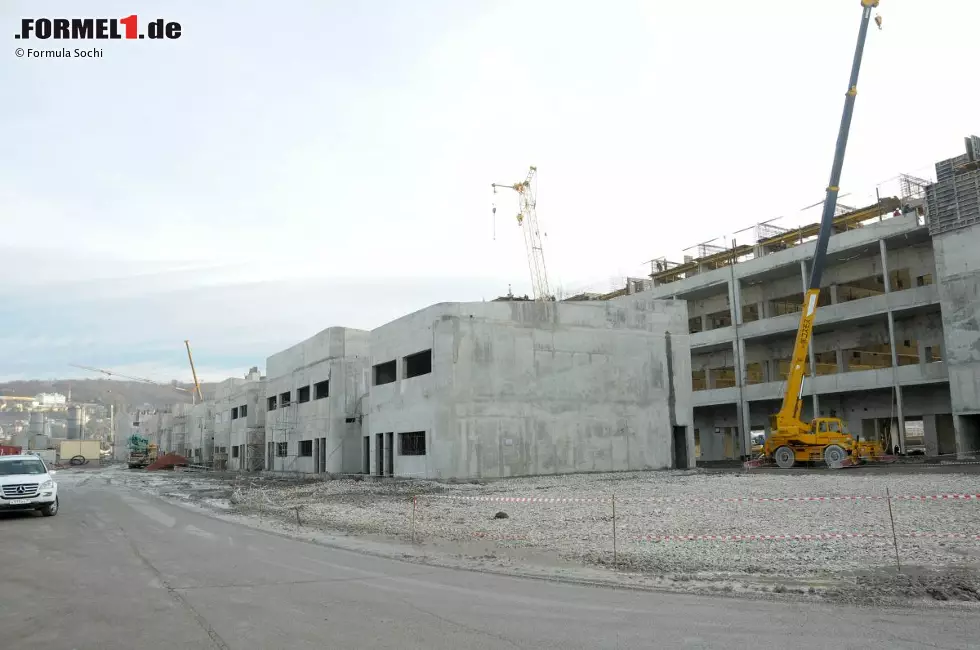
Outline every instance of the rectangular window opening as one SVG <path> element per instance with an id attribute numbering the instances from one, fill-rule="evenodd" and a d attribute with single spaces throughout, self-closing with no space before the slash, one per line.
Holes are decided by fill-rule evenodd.
<path id="1" fill-rule="evenodd" d="M 267 411 L 271 411 L 277 408 L 277 396 L 271 396 L 267 398 Z"/>
<path id="2" fill-rule="evenodd" d="M 231 410 L 231 419 L 233 420 L 238 419 L 239 415 L 239 411 L 238 407 L 233 407 Z"/>
<path id="3" fill-rule="evenodd" d="M 373 366 L 374 385 L 376 386 L 391 383 L 396 380 L 396 360 L 383 363 Z"/>
<path id="4" fill-rule="evenodd" d="M 329 397 L 329 380 L 323 380 L 325 381 L 318 382 L 314 384 L 314 399 L 323 399 Z"/>
<path id="5" fill-rule="evenodd" d="M 238 458 L 239 456 L 239 448 L 237 445 L 232 447 L 232 457 L 234 458 Z"/>
<path id="6" fill-rule="evenodd" d="M 431 373 L 432 367 L 432 351 L 429 349 L 404 357 L 403 361 L 404 375 L 406 379 Z"/>
<path id="7" fill-rule="evenodd" d="M 239 408 L 239 417 L 244 418 L 247 416 L 247 405 L 241 405 Z"/>
<path id="8" fill-rule="evenodd" d="M 298 389 L 297 394 L 297 403 L 306 403 L 310 401 L 310 386 L 303 386 Z"/>
<path id="9" fill-rule="evenodd" d="M 313 457 L 313 441 L 311 440 L 299 441 L 299 457 Z"/>
<path id="10" fill-rule="evenodd" d="M 426 439 L 424 430 L 415 432 L 407 432 L 399 433 L 399 455 L 410 456 L 426 455 Z"/>
<path id="11" fill-rule="evenodd" d="M 288 442 L 280 442 L 276 444 L 276 457 L 286 457 L 288 450 Z"/>
<path id="12" fill-rule="evenodd" d="M 285 407 L 289 406 L 291 402 L 291 391 L 287 391 L 279 394 L 279 400 L 280 406 Z"/>

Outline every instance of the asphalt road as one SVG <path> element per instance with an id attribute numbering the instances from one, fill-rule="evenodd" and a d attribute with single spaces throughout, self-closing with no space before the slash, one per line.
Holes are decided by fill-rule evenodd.
<path id="1" fill-rule="evenodd" d="M 30 514 L 0 514 L 0 644 L 5 650 L 301 649 L 449 649 L 750 648 L 980 648 L 980 629 L 976 612 L 929 610 L 889 611 L 675 595 L 577 586 L 428 567 L 372 557 L 287 539 L 218 520 L 105 482 L 97 473 L 61 473 L 61 510 L 55 518 L 44 518 Z"/>

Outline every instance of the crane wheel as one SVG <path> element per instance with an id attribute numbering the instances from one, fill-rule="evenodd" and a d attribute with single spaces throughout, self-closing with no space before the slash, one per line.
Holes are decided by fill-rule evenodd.
<path id="1" fill-rule="evenodd" d="M 829 467 L 833 469 L 840 469 L 843 465 L 844 460 L 848 457 L 843 448 L 837 445 L 829 445 L 824 450 L 823 454 L 824 460 Z"/>
<path id="2" fill-rule="evenodd" d="M 788 469 L 793 467 L 795 463 L 795 453 L 789 446 L 783 446 L 776 449 L 773 457 L 778 467 L 785 469 Z"/>

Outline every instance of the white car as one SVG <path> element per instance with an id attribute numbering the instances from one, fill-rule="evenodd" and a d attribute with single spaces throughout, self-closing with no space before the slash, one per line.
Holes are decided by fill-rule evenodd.
<path id="1" fill-rule="evenodd" d="M 0 512 L 16 510 L 38 510 L 45 516 L 54 516 L 59 509 L 58 486 L 54 479 L 55 471 L 49 471 L 40 457 L 33 455 L 9 455 L 0 457 Z"/>

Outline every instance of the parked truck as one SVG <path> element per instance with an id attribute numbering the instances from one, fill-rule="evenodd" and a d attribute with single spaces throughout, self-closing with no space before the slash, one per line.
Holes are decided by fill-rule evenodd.
<path id="1" fill-rule="evenodd" d="M 157 445 L 149 443 L 147 439 L 135 434 L 128 439 L 128 447 L 129 451 L 128 462 L 129 469 L 145 468 L 156 460 L 158 450 Z"/>

